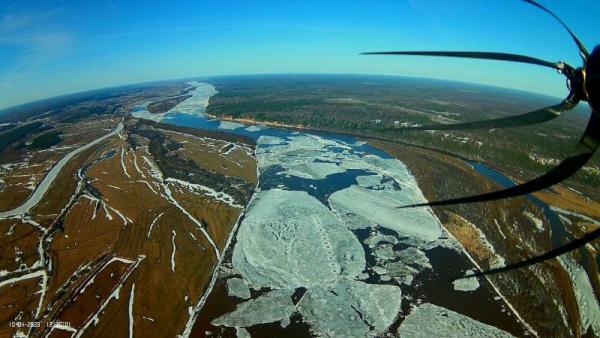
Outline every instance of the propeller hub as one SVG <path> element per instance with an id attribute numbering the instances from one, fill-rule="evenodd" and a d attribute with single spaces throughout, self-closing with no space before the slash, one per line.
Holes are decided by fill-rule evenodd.
<path id="1" fill-rule="evenodd" d="M 594 48 L 594 49 L 587 60 L 586 65 L 584 69 L 584 87 L 588 102 L 592 109 L 595 114 L 600 114 L 600 44 Z"/>
<path id="2" fill-rule="evenodd" d="M 566 76 L 567 80 L 567 87 L 570 92 L 569 96 L 570 100 L 574 101 L 578 101 L 583 100 L 587 102 L 588 98 L 586 94 L 585 81 L 585 69 L 581 67 L 576 69 L 568 67 L 561 72 Z"/>

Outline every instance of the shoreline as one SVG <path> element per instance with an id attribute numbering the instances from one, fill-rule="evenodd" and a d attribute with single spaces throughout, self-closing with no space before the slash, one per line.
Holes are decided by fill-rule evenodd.
<path id="1" fill-rule="evenodd" d="M 505 172 L 495 165 L 490 163 L 470 159 L 463 156 L 440 149 L 399 141 L 393 141 L 372 136 L 359 135 L 354 133 L 312 128 L 301 125 L 292 125 L 271 121 L 261 121 L 251 118 L 234 118 L 230 116 L 223 117 L 205 113 L 207 117 L 215 119 L 246 124 L 288 129 L 296 131 L 311 132 L 325 132 L 353 137 L 367 142 L 374 141 L 394 145 L 403 145 L 437 152 L 441 154 L 447 155 L 464 162 L 468 165 L 468 162 L 477 162 L 497 171 L 519 183 L 524 181 Z M 557 188 L 561 191 L 553 191 L 549 192 L 545 190 L 531 193 L 548 205 L 582 214 L 600 221 L 600 203 L 581 192 L 569 194 L 564 193 L 574 189 L 564 184 L 560 183 L 547 189 Z M 573 205 L 579 206 L 574 208 Z"/>

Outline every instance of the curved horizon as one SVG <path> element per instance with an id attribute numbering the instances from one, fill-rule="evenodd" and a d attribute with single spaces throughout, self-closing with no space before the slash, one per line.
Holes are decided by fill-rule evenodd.
<path id="1" fill-rule="evenodd" d="M 563 99 L 564 97 L 557 96 L 520 89 L 495 85 L 474 82 L 440 78 L 429 77 L 411 76 L 392 74 L 364 73 L 327 73 L 259 73 L 237 74 L 230 74 L 203 76 L 187 76 L 185 77 L 133 83 L 114 84 L 103 87 L 94 88 L 78 91 L 65 93 L 53 96 L 45 97 L 5 107 L 0 107 L 0 114 L 8 113 L 26 106 L 51 100 L 70 97 L 68 96 L 82 95 L 99 91 L 135 86 L 149 85 L 173 82 L 182 82 L 190 80 L 201 80 L 209 82 L 211 78 L 225 77 L 262 76 L 288 76 L 308 75 L 325 76 L 329 75 L 344 76 L 376 76 L 426 80 L 463 84 L 493 88 L 500 90 L 504 90 L 518 92 L 523 94 L 534 95 L 550 99 Z"/>
<path id="2" fill-rule="evenodd" d="M 554 72 L 533 66 L 492 61 L 443 59 L 420 57 L 367 57 L 359 53 L 380 50 L 465 50 L 515 53 L 553 61 L 563 60 L 576 67 L 582 63 L 569 36 L 552 17 L 521 0 L 479 3 L 467 0 L 439 1 L 385 1 L 374 3 L 366 1 L 297 2 L 257 1 L 247 2 L 211 3 L 184 1 L 176 5 L 160 1 L 149 6 L 145 2 L 111 3 L 45 3 L 9 2 L 0 11 L 0 109 L 67 94 L 127 84 L 184 78 L 191 74 L 211 76 L 276 73 L 340 73 L 393 75 L 451 80 L 516 89 L 563 98 L 566 93 L 563 77 Z M 571 3 L 547 3 L 590 49 L 600 40 L 600 36 L 593 23 L 600 10 L 600 3 L 592 0 L 581 0 Z"/>

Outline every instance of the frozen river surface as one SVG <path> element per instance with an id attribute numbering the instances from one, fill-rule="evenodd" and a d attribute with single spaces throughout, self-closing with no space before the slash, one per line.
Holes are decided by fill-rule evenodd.
<path id="1" fill-rule="evenodd" d="M 259 324 L 278 322 L 283 328 L 291 324 L 293 316 L 299 315 L 314 335 L 334 337 L 358 337 L 381 336 L 387 332 L 411 335 L 422 320 L 441 322 L 436 328 L 441 335 L 460 333 L 442 331 L 459 329 L 479 336 L 504 336 L 508 333 L 463 315 L 456 314 L 437 305 L 423 308 L 404 328 L 395 324 L 414 306 L 435 298 L 420 297 L 415 290 L 436 285 L 435 274 L 449 271 L 444 264 L 457 264 L 460 274 L 473 267 L 454 240 L 450 239 L 430 208 L 399 209 L 398 206 L 426 201 L 414 178 L 406 166 L 386 153 L 349 137 L 322 133 L 307 133 L 213 120 L 203 114 L 209 97 L 217 92 L 211 85 L 194 82 L 197 88 L 189 102 L 185 101 L 168 112 L 151 118 L 162 122 L 207 129 L 218 129 L 251 137 L 257 142 L 256 153 L 259 172 L 259 184 L 229 250 L 231 271 L 224 276 L 230 297 L 239 298 L 235 309 L 213 320 L 211 325 L 235 328 L 241 334 L 247 333 L 246 328 Z M 464 294 L 480 292 L 479 284 L 457 292 L 449 281 L 439 288 L 448 288 L 447 292 Z M 149 118 L 143 106 L 139 106 L 133 116 Z M 503 305 L 496 301 L 490 306 L 500 313 Z M 490 294 L 477 295 L 491 300 Z"/>

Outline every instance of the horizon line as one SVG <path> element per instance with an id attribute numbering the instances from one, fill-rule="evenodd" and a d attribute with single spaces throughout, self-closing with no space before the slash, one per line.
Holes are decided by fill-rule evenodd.
<path id="1" fill-rule="evenodd" d="M 420 79 L 451 82 L 467 84 L 519 92 L 527 94 L 532 94 L 542 96 L 553 99 L 565 99 L 562 97 L 550 94 L 537 92 L 529 90 L 519 89 L 490 84 L 469 81 L 440 78 L 421 76 L 415 76 L 398 74 L 382 73 L 353 73 L 331 72 L 275 72 L 273 73 L 248 73 L 224 74 L 189 76 L 177 78 L 172 78 L 149 81 L 121 83 L 122 84 L 113 84 L 101 87 L 97 87 L 40 98 L 4 107 L 0 107 L 0 115 L 23 106 L 42 102 L 48 100 L 57 99 L 74 95 L 89 93 L 100 90 L 117 88 L 138 85 L 147 85 L 171 82 L 176 82 L 204 78 L 208 78 L 246 76 L 265 76 L 288 75 L 328 75 L 383 76 L 405 78 Z"/>

